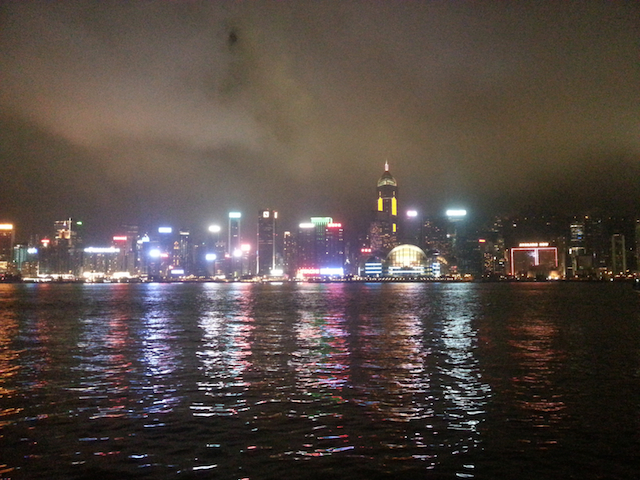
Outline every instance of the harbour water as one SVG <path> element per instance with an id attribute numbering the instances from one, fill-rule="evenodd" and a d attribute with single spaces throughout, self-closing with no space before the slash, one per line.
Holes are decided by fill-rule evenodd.
<path id="1" fill-rule="evenodd" d="M 0 284 L 0 478 L 163 478 L 278 479 L 553 478 L 638 478 L 640 463 L 640 295 L 623 283 L 486 283 L 192 284 Z"/>

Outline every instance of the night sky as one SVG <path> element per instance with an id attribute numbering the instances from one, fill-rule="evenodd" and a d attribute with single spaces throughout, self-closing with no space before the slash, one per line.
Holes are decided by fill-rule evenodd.
<path id="1" fill-rule="evenodd" d="M 224 220 L 229 210 L 240 210 L 253 221 L 259 208 L 276 208 L 287 226 L 321 214 L 354 225 L 374 208 L 375 186 L 387 160 L 399 184 L 401 209 L 415 208 L 430 216 L 449 206 L 466 207 L 472 214 L 507 213 L 526 208 L 577 214 L 596 207 L 640 214 L 640 2 L 292 2 L 2 2 L 0 6 L 0 220 L 15 222 L 19 235 L 49 231 L 54 220 L 72 217 L 85 220 L 89 229 L 106 235 L 123 222 L 152 227 L 164 223 L 196 230 Z"/>

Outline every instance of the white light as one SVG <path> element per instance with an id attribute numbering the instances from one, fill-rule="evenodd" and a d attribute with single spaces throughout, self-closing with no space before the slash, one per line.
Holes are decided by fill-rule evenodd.
<path id="1" fill-rule="evenodd" d="M 31 247 L 27 249 L 27 253 L 30 254 L 36 254 L 38 253 L 38 249 L 34 247 Z"/>
<path id="2" fill-rule="evenodd" d="M 221 227 L 218 225 L 212 225 L 208 227 L 208 231 L 212 233 L 218 233 L 221 231 Z"/>
<path id="3" fill-rule="evenodd" d="M 241 247 L 242 252 L 249 252 L 251 249 L 251 245 L 247 244 L 242 244 Z"/>
<path id="4" fill-rule="evenodd" d="M 234 257 L 238 258 L 242 256 L 242 251 L 240 249 L 236 249 L 235 251 L 234 249 L 233 255 Z"/>
<path id="5" fill-rule="evenodd" d="M 328 267 L 326 268 L 321 268 L 320 270 L 320 274 L 323 275 L 337 275 L 341 276 L 344 274 L 344 270 L 342 267 L 334 268 Z"/>
<path id="6" fill-rule="evenodd" d="M 407 211 L 407 217 L 411 217 L 412 218 L 417 217 L 418 213 L 416 210 L 411 210 Z"/>
<path id="7" fill-rule="evenodd" d="M 153 258 L 159 258 L 161 255 L 161 251 L 158 249 L 153 249 L 149 251 L 149 256 Z"/>
<path id="8" fill-rule="evenodd" d="M 241 212 L 229 212 L 229 218 L 232 219 L 240 219 L 242 215 Z"/>
<path id="9" fill-rule="evenodd" d="M 466 210 L 462 209 L 450 209 L 446 211 L 446 215 L 449 217 L 463 217 L 467 214 Z"/>
<path id="10" fill-rule="evenodd" d="M 170 227 L 159 227 L 158 229 L 158 233 L 172 233 L 172 228 Z"/>
<path id="11" fill-rule="evenodd" d="M 207 261 L 214 261 L 217 259 L 217 255 L 214 253 L 209 253 L 205 255 L 206 262 Z"/>
<path id="12" fill-rule="evenodd" d="M 88 247 L 84 249 L 85 254 L 86 253 L 119 253 L 120 249 L 119 248 L 111 247 Z"/>
<path id="13" fill-rule="evenodd" d="M 176 275 L 184 275 L 185 272 L 184 269 L 172 269 L 170 272 L 171 274 Z"/>
<path id="14" fill-rule="evenodd" d="M 273 268 L 275 269 L 271 269 L 271 276 L 282 276 L 284 273 L 283 269 L 279 268 Z"/>
<path id="15" fill-rule="evenodd" d="M 304 229 L 308 229 L 315 228 L 315 224 L 307 222 L 305 222 L 299 224 L 299 228 Z"/>

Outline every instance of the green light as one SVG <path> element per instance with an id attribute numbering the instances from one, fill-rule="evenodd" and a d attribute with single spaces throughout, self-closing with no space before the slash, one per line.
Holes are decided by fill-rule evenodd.
<path id="1" fill-rule="evenodd" d="M 325 225 L 329 223 L 332 223 L 333 221 L 332 217 L 311 217 L 310 221 L 315 225 Z"/>

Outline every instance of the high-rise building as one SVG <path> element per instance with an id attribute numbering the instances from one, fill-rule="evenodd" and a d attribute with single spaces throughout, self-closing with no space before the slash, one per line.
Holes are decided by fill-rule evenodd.
<path id="1" fill-rule="evenodd" d="M 13 247 L 15 236 L 14 228 L 13 224 L 6 223 L 4 224 L 0 224 L 0 262 L 10 262 L 12 259 L 13 251 Z"/>
<path id="2" fill-rule="evenodd" d="M 11 270 L 13 258 L 13 249 L 15 237 L 14 228 L 13 224 L 6 223 L 4 224 L 0 224 L 0 274 Z"/>
<path id="3" fill-rule="evenodd" d="M 344 267 L 345 254 L 344 239 L 344 231 L 341 223 L 332 222 L 327 224 L 325 231 L 325 246 L 326 244 L 324 261 L 322 263 L 325 268 L 329 268 L 336 272 Z"/>
<path id="4" fill-rule="evenodd" d="M 283 264 L 283 270 L 284 274 L 292 277 L 295 276 L 297 265 L 296 261 L 297 243 L 297 235 L 296 235 L 289 231 L 284 231 L 282 245 L 283 250 L 282 254 Z"/>
<path id="5" fill-rule="evenodd" d="M 179 247 L 178 252 L 179 252 L 177 260 L 174 264 L 179 272 L 181 269 L 184 275 L 191 275 L 193 272 L 194 263 L 193 254 L 193 248 L 189 231 L 185 229 L 181 229 L 179 233 Z"/>
<path id="6" fill-rule="evenodd" d="M 398 187 L 395 178 L 390 174 L 388 161 L 386 162 L 384 171 L 377 184 L 377 202 L 376 206 L 375 217 L 370 226 L 369 235 L 370 245 L 374 253 L 386 255 L 391 249 L 398 245 L 398 199 L 397 201 Z"/>
<path id="7" fill-rule="evenodd" d="M 83 261 L 82 239 L 79 234 L 79 230 L 82 226 L 82 222 L 75 222 L 71 218 L 54 222 L 54 236 L 53 241 L 48 244 L 46 249 L 42 250 L 42 259 L 43 273 L 55 275 L 80 275 Z"/>
<path id="8" fill-rule="evenodd" d="M 612 275 L 617 276 L 626 275 L 627 271 L 627 259 L 625 241 L 625 236 L 622 234 L 614 234 L 611 238 L 611 269 Z"/>
<path id="9" fill-rule="evenodd" d="M 286 236 L 285 264 L 289 271 L 298 276 L 311 275 L 343 275 L 345 262 L 344 230 L 342 224 L 334 222 L 331 217 L 311 217 L 311 221 L 301 223 L 298 228 L 297 234 L 294 239 L 290 234 Z M 291 255 L 290 251 L 295 251 L 295 255 Z M 293 257 L 293 262 L 289 259 Z"/>
<path id="10" fill-rule="evenodd" d="M 242 215 L 241 212 L 229 212 L 228 217 L 228 244 L 227 242 L 228 253 L 232 255 L 241 248 L 241 219 Z"/>
<path id="11" fill-rule="evenodd" d="M 240 278 L 243 274 L 245 270 L 244 257 L 247 254 L 242 251 L 241 222 L 242 215 L 241 212 L 229 212 L 228 217 L 228 234 L 227 253 L 228 261 L 226 266 L 227 270 L 226 275 L 231 278 Z"/>
<path id="12" fill-rule="evenodd" d="M 295 245 L 296 250 L 295 255 L 295 270 L 306 269 L 319 269 L 319 265 L 317 263 L 317 258 L 316 225 L 310 222 L 304 222 L 299 224 Z"/>
<path id="13" fill-rule="evenodd" d="M 257 240 L 257 275 L 264 276 L 270 275 L 276 266 L 276 247 L 277 227 L 276 223 L 278 215 L 276 211 L 267 209 L 259 211 L 258 217 Z"/>

